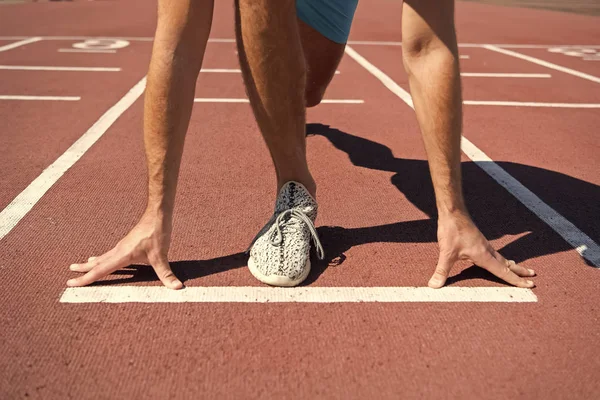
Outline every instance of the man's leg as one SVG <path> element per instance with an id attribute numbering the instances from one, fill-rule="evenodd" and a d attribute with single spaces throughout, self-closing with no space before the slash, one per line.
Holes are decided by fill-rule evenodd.
<path id="1" fill-rule="evenodd" d="M 294 0 L 238 0 L 236 10 L 236 27 L 239 57 L 246 87 L 258 125 L 271 154 L 276 169 L 278 194 L 273 216 L 253 241 L 248 266 L 251 273 L 261 282 L 277 286 L 296 286 L 306 279 L 310 270 L 309 250 L 311 238 L 315 242 L 319 256 L 324 256 L 314 225 L 317 216 L 316 185 L 309 171 L 306 158 L 305 117 L 304 97 L 306 72 L 296 17 Z"/>
<path id="2" fill-rule="evenodd" d="M 306 81 L 306 70 L 296 17 L 294 0 L 236 0 L 236 32 L 240 62 L 248 96 L 251 102 L 254 114 L 275 165 L 278 191 L 287 181 L 295 181 L 304 185 L 314 198 L 316 193 L 316 184 L 310 173 L 306 159 L 305 118 L 304 96 Z"/>
<path id="3" fill-rule="evenodd" d="M 454 23 L 454 0 L 404 0 L 402 21 L 403 59 L 408 76 L 416 112 L 428 157 L 430 170 L 434 187 L 438 212 L 438 238 L 440 254 L 435 272 L 428 285 L 437 288 L 443 286 L 453 265 L 459 260 L 469 260 L 509 283 L 521 287 L 532 287 L 534 282 L 521 278 L 533 276 L 534 272 L 505 259 L 495 251 L 471 220 L 463 200 L 460 161 L 460 145 L 462 125 L 462 106 L 458 48 Z"/>
<path id="4" fill-rule="evenodd" d="M 212 22 L 213 0 L 158 0 L 158 21 L 147 80 L 144 107 L 144 138 L 148 171 L 148 199 L 147 208 L 137 224 L 113 249 L 98 257 L 92 257 L 85 263 L 71 265 L 70 270 L 87 274 L 67 281 L 68 286 L 82 286 L 90 284 L 121 268 L 134 263 L 143 263 L 151 265 L 164 285 L 172 289 L 180 289 L 183 285 L 174 275 L 168 263 L 168 252 L 170 243 L 172 219 L 178 175 L 185 137 L 191 114 L 196 82 L 201 66 Z"/>

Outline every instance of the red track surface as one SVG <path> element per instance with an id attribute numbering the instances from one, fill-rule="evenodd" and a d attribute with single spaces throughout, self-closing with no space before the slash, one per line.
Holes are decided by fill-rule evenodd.
<path id="1" fill-rule="evenodd" d="M 142 103 L 139 99 L 0 242 L 1 299 L 0 318 L 0 398 L 376 398 L 599 398 L 599 271 L 591 267 L 553 230 L 465 157 L 464 172 L 468 205 L 479 226 L 503 254 L 537 270 L 537 303 L 487 303 L 237 304 L 233 303 L 59 304 L 72 262 L 105 252 L 132 227 L 144 205 L 145 171 L 141 139 Z M 309 279 L 309 286 L 425 286 L 437 258 L 432 196 L 423 148 L 413 111 L 349 56 L 345 58 L 326 96 L 332 99 L 364 99 L 364 105 L 324 104 L 309 112 L 309 143 L 310 163 L 319 184 L 320 213 L 318 225 L 329 260 L 344 253 L 345 261 L 335 268 L 319 263 Z M 274 177 L 268 156 L 247 104 L 196 104 L 184 156 L 170 259 L 186 286 L 256 286 L 241 253 L 272 211 Z M 57 53 L 82 40 L 45 40 L 0 53 L 0 64 L 119 67 L 121 72 L 0 71 L 0 95 L 82 96 L 79 102 L 1 101 L 0 211 L 145 75 L 152 43 L 138 40 L 113 54 Z M 508 172 L 595 241 L 600 241 L 599 113 L 597 109 L 525 108 L 465 105 L 465 135 Z M 0 35 L 151 37 L 155 21 L 154 6 L 142 1 L 19 4 L 0 6 Z M 457 17 L 460 43 L 599 45 L 599 18 L 459 3 Z M 600 103 L 598 83 L 484 49 L 463 46 L 463 72 L 551 73 L 550 79 L 464 78 L 465 99 L 573 103 Z M 400 3 L 379 0 L 361 4 L 350 40 L 399 41 Z M 352 47 L 407 90 L 398 46 L 356 45 Z M 196 97 L 245 97 L 240 74 L 201 74 Z M 513 50 L 599 77 L 600 64 L 541 49 Z M 203 68 L 238 68 L 233 43 L 210 43 Z M 218 3 L 212 37 L 233 38 L 232 5 Z M 470 268 L 457 274 L 450 286 L 503 286 L 489 275 Z M 160 285 L 146 268 L 112 276 L 114 285 Z M 0 47 L 18 40 L 0 40 Z"/>

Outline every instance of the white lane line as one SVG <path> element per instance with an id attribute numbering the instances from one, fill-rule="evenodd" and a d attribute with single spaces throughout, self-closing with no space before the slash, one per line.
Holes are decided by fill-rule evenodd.
<path id="1" fill-rule="evenodd" d="M 472 143 L 463 136 L 462 141 L 462 149 L 465 154 L 503 187 L 556 232 L 575 249 L 581 256 L 589 261 L 596 267 L 600 267 L 600 246 L 573 224 L 545 203 L 537 196 L 509 174 Z M 389 89 L 412 108 L 414 107 L 410 94 L 380 70 L 347 45 L 346 53 L 379 80 Z"/>
<path id="2" fill-rule="evenodd" d="M 137 83 L 114 105 L 107 111 L 72 145 L 57 159 L 49 166 L 0 213 L 0 240 L 6 236 L 35 205 L 42 197 L 58 180 L 68 170 L 72 167 L 132 104 L 138 99 L 145 89 L 146 76 Z"/>
<path id="3" fill-rule="evenodd" d="M 42 37 L 31 37 L 20 41 L 6 45 L 2 46 L 0 46 L 0 52 L 6 51 L 22 46 L 32 43 L 37 42 L 42 40 Z"/>
<path id="4" fill-rule="evenodd" d="M 75 67 L 53 66 L 33 66 L 11 65 L 0 65 L 0 70 L 12 70 L 35 71 L 78 71 L 101 72 L 117 72 L 121 71 L 121 68 L 113 67 Z"/>
<path id="5" fill-rule="evenodd" d="M 59 51 L 57 52 L 67 53 L 109 53 L 113 54 L 116 53 L 116 50 L 106 49 L 86 49 L 66 48 L 61 48 L 57 50 Z"/>
<path id="6" fill-rule="evenodd" d="M 539 65 L 575 76 L 598 83 L 600 83 L 600 78 L 568 68 L 555 64 L 533 57 L 526 55 L 510 50 L 503 49 L 497 46 L 491 45 L 484 45 L 483 48 L 496 52 L 517 58 Z"/>
<path id="7" fill-rule="evenodd" d="M 202 68 L 200 72 L 203 73 L 241 73 L 241 69 L 234 69 L 210 68 Z M 335 74 L 340 74 L 340 71 L 336 69 Z"/>
<path id="8" fill-rule="evenodd" d="M 600 108 L 600 104 L 596 103 L 552 103 L 530 102 L 497 101 L 481 101 L 465 100 L 462 104 L 469 105 L 498 106 L 526 107 L 534 107 L 557 108 L 566 108 L 585 109 L 589 109 Z"/>
<path id="9" fill-rule="evenodd" d="M 470 59 L 470 56 L 468 55 L 460 55 L 459 58 L 462 59 Z"/>
<path id="10" fill-rule="evenodd" d="M 200 72 L 203 73 L 241 73 L 241 70 L 239 69 L 218 69 L 202 68 Z"/>
<path id="11" fill-rule="evenodd" d="M 202 103 L 249 103 L 249 99 L 245 98 L 195 98 L 193 102 Z M 357 99 L 324 99 L 320 102 L 323 104 L 363 104 L 365 100 Z"/>
<path id="12" fill-rule="evenodd" d="M 391 303 L 406 302 L 447 302 L 518 303 L 537 302 L 537 296 L 529 289 L 506 287 L 445 287 L 441 289 L 433 289 L 426 287 L 312 287 L 290 288 L 262 287 L 190 287 L 180 290 L 173 290 L 158 286 L 105 286 L 97 287 L 66 288 L 60 299 L 60 303 L 174 303 L 193 302 L 224 303 L 228 302 L 243 303 L 350 303 L 377 302 Z"/>
<path id="13" fill-rule="evenodd" d="M 551 74 L 535 73 L 461 73 L 461 77 L 480 77 L 501 78 L 551 78 Z"/>
<path id="14" fill-rule="evenodd" d="M 0 95 L 0 100 L 9 100 L 32 101 L 78 101 L 82 98 L 78 96 L 38 96 L 16 95 Z"/>

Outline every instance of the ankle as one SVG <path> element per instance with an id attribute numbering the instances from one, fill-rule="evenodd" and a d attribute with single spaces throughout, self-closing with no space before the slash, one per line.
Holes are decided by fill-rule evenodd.
<path id="1" fill-rule="evenodd" d="M 280 176 L 278 180 L 277 187 L 277 192 L 279 192 L 284 185 L 288 182 L 293 181 L 297 182 L 303 185 L 314 199 L 316 199 L 317 186 L 315 181 L 310 174 L 302 176 L 296 175 L 284 176 Z"/>

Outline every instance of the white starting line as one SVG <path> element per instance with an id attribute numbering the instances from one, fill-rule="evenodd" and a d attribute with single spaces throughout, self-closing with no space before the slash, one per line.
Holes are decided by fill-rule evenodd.
<path id="1" fill-rule="evenodd" d="M 555 108 L 591 109 L 600 108 L 600 104 L 594 103 L 554 103 L 532 102 L 499 101 L 481 101 L 465 100 L 462 104 L 468 105 L 491 106 L 527 107 Z"/>
<path id="2" fill-rule="evenodd" d="M 4 65 L 0 65 L 0 70 L 11 70 L 34 71 L 78 71 L 101 72 L 117 72 L 121 71 L 121 68 L 115 67 L 77 67 L 55 66 L 36 66 Z"/>
<path id="3" fill-rule="evenodd" d="M 116 50 L 106 49 L 87 49 L 67 48 L 61 48 L 57 50 L 59 51 L 57 52 L 67 53 L 109 53 L 113 54 L 116 53 Z"/>
<path id="4" fill-rule="evenodd" d="M 233 303 L 370 303 L 374 302 L 393 303 L 416 302 L 467 302 L 490 303 L 537 303 L 537 296 L 529 289 L 506 287 L 446 287 L 439 289 L 433 289 L 426 287 L 312 287 L 290 288 L 262 287 L 190 287 L 179 290 L 173 290 L 160 286 L 105 286 L 97 287 L 66 288 L 60 299 L 60 303 Z"/>
<path id="5" fill-rule="evenodd" d="M 461 77 L 476 77 L 497 78 L 551 78 L 551 74 L 541 73 L 472 73 L 466 72 L 468 73 L 461 73 Z"/>
<path id="6" fill-rule="evenodd" d="M 241 69 L 233 69 L 213 68 L 202 68 L 200 72 L 203 73 L 241 73 Z M 335 73 L 336 75 L 340 74 L 340 70 L 336 70 Z"/>
<path id="7" fill-rule="evenodd" d="M 39 96 L 17 95 L 0 95 L 0 100 L 9 100 L 32 101 L 78 101 L 82 98 L 78 96 Z"/>
<path id="8" fill-rule="evenodd" d="M 249 99 L 245 98 L 195 98 L 193 102 L 200 103 L 249 103 Z M 363 104 L 365 100 L 357 99 L 324 99 L 320 102 L 323 104 Z"/>

